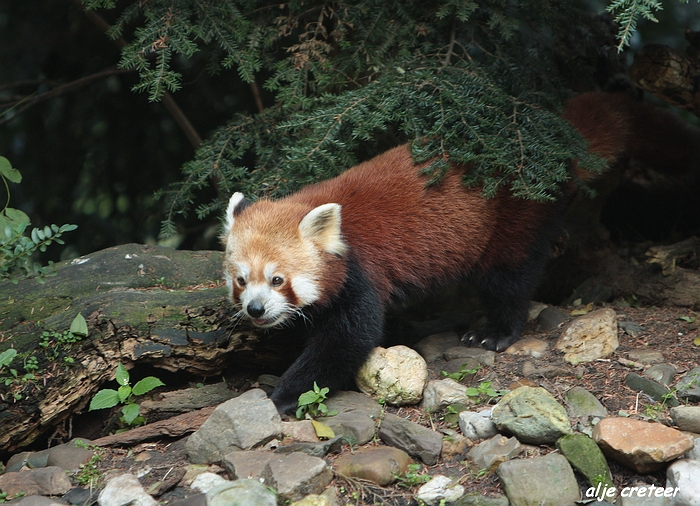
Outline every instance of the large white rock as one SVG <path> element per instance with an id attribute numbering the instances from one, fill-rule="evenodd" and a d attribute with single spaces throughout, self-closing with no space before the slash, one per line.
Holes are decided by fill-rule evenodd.
<path id="1" fill-rule="evenodd" d="M 417 404 L 421 399 L 428 377 L 427 365 L 424 359 L 414 350 L 405 346 L 400 345 L 388 348 L 377 347 L 373 350 L 368 359 L 358 372 L 356 376 L 356 381 L 360 390 L 376 399 L 395 405 Z"/>

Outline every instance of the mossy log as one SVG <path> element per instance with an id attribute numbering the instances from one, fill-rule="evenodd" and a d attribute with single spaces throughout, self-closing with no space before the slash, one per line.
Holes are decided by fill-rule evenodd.
<path id="1" fill-rule="evenodd" d="M 261 339 L 248 328 L 232 325 L 226 287 L 221 281 L 222 252 L 209 251 L 178 251 L 167 248 L 130 244 L 108 249 L 58 265 L 56 274 L 40 284 L 35 280 L 24 280 L 15 285 L 9 282 L 0 283 L 0 352 L 11 347 L 19 352 L 12 363 L 0 370 L 0 453 L 9 453 L 28 444 L 76 411 L 84 410 L 88 402 L 104 382 L 113 379 L 119 361 L 129 369 L 139 362 L 172 371 L 187 371 L 200 376 L 218 375 L 241 354 L 247 364 L 272 363 L 284 353 L 274 346 L 256 346 Z M 73 319 L 80 312 L 88 322 L 89 336 L 76 343 L 62 343 L 55 334 L 47 338 L 51 344 L 46 348 L 39 345 L 43 332 L 60 333 L 69 329 Z M 36 357 L 38 368 L 34 371 L 25 367 L 29 357 Z M 28 371 L 36 378 L 24 378 Z"/>

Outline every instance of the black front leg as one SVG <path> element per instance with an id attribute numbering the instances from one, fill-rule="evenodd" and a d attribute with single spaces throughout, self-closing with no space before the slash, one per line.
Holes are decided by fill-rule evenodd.
<path id="1" fill-rule="evenodd" d="M 299 322 L 311 330 L 306 347 L 299 357 L 281 377 L 271 397 L 280 413 L 294 412 L 298 405 L 298 399 L 301 394 L 312 389 L 315 381 L 320 388 L 328 387 L 331 391 L 349 388 L 354 385 L 354 376 L 372 350 L 382 342 L 384 319 L 384 308 L 364 274 L 354 262 L 349 261 L 348 276 L 345 286 L 329 306 L 309 311 L 310 322 Z"/>

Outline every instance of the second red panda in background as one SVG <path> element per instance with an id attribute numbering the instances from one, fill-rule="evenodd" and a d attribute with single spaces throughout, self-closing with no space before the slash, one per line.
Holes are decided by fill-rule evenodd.
<path id="1" fill-rule="evenodd" d="M 278 201 L 261 200 L 251 204 L 238 192 L 231 197 L 226 213 L 224 273 L 233 304 L 258 327 L 298 324 L 308 329 L 309 340 L 302 354 L 283 375 L 271 397 L 281 413 L 296 409 L 299 395 L 312 388 L 314 383 L 332 390 L 352 386 L 355 374 L 372 349 L 382 343 L 385 309 L 410 293 L 464 278 L 472 280 L 480 291 L 487 317 L 486 326 L 469 334 L 468 342 L 494 350 L 503 350 L 520 337 L 528 305 L 547 259 L 554 227 L 562 206 L 514 198 L 503 188 L 491 199 L 483 198 L 480 188 L 466 188 L 460 179 L 467 167 L 455 166 L 439 185 L 429 187 L 413 161 L 407 145 L 390 150 L 348 170 L 336 178 L 312 185 Z M 700 141 L 700 134 L 670 117 L 621 94 L 589 93 L 570 100 L 563 115 L 590 142 L 590 149 L 613 164 L 621 155 L 639 156 L 657 166 L 670 163 L 669 171 L 700 163 L 698 144 L 689 149 L 684 143 Z M 649 142 L 650 136 L 682 144 L 674 159 L 652 149 L 660 142 Z M 578 175 L 587 178 L 584 169 L 575 166 Z"/>

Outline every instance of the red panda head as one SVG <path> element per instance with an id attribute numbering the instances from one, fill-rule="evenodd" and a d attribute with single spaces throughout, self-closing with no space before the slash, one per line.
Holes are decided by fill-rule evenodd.
<path id="1" fill-rule="evenodd" d="M 334 260 L 342 259 L 348 249 L 341 235 L 341 206 L 333 203 L 324 204 L 309 210 L 307 205 L 282 201 L 276 202 L 262 200 L 252 204 L 246 201 L 241 193 L 235 193 L 230 199 L 225 218 L 225 229 L 222 239 L 226 249 L 224 261 L 224 274 L 232 302 L 256 325 L 262 327 L 272 327 L 284 323 L 297 314 L 304 307 L 327 299 L 329 287 L 344 282 L 344 271 L 333 273 Z"/>

